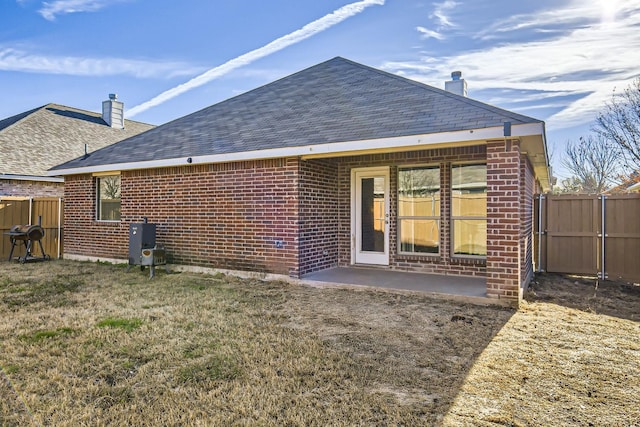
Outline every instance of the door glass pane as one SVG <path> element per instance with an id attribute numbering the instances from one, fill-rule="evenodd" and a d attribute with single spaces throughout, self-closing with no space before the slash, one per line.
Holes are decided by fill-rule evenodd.
<path id="1" fill-rule="evenodd" d="M 385 189 L 384 177 L 377 177 L 373 178 L 363 178 L 361 181 L 361 247 L 362 251 L 379 252 L 384 252 L 385 230 L 385 206 L 384 187 Z"/>

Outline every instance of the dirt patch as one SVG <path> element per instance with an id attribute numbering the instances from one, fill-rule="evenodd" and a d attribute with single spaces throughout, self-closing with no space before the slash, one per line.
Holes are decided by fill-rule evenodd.
<path id="1" fill-rule="evenodd" d="M 631 320 L 640 321 L 640 284 L 617 281 L 601 280 L 593 277 L 553 274 L 543 274 L 537 276 L 530 289 L 526 299 L 532 302 L 547 302 L 574 308 L 591 313 L 613 316 Z"/>
<path id="2" fill-rule="evenodd" d="M 367 373 L 365 388 L 367 392 L 380 395 L 417 414 L 423 414 L 422 421 L 437 422 L 446 411 L 474 360 L 513 314 L 513 310 L 497 307 L 486 307 L 456 303 L 419 296 L 380 291 L 334 290 L 330 292 L 326 290 L 305 290 L 304 295 L 286 305 L 289 319 L 288 326 L 314 333 L 351 358 Z"/>

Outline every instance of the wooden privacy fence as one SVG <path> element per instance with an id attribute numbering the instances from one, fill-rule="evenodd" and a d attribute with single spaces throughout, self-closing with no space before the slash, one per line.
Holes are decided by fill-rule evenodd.
<path id="1" fill-rule="evenodd" d="M 594 275 L 604 279 L 621 279 L 629 281 L 640 282 L 640 194 L 600 195 L 556 195 L 542 194 L 536 196 L 534 207 L 535 211 L 535 245 L 534 258 L 537 271 Z"/>
<path id="2" fill-rule="evenodd" d="M 61 258 L 63 251 L 63 230 L 62 226 L 64 202 L 61 198 L 33 198 L 0 196 L 0 260 L 7 260 L 11 249 L 11 244 L 8 236 L 4 234 L 14 225 L 37 224 L 40 217 L 41 225 L 45 231 L 45 235 L 41 242 L 47 255 L 53 258 Z M 24 245 L 19 245 L 14 252 L 13 257 L 24 256 Z M 39 254 L 39 247 L 34 251 Z"/>

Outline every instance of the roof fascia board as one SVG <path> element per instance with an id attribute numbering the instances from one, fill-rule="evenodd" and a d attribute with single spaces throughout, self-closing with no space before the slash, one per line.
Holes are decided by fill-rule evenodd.
<path id="1" fill-rule="evenodd" d="M 58 176 L 61 175 L 57 173 L 47 176 L 36 176 L 22 175 L 4 174 L 0 174 L 0 179 L 13 180 L 34 181 L 41 182 L 64 183 L 64 178 Z"/>
<path id="2" fill-rule="evenodd" d="M 341 153 L 349 153 L 382 149 L 387 150 L 413 148 L 419 149 L 427 146 L 447 144 L 451 145 L 456 144 L 468 145 L 472 142 L 479 142 L 504 138 L 504 131 L 503 126 L 451 132 L 362 140 L 332 143 L 249 151 L 212 155 L 174 158 L 150 161 L 130 162 L 53 170 L 48 171 L 49 176 L 69 175 L 113 171 L 137 170 L 164 167 L 172 167 L 202 164 L 218 163 L 288 157 L 324 156 L 331 157 Z M 512 137 L 543 134 L 542 123 L 531 123 L 527 124 L 517 125 L 512 126 Z"/>
<path id="3" fill-rule="evenodd" d="M 512 131 L 511 137 L 519 137 L 537 135 L 541 136 L 545 134 L 544 129 L 544 122 L 533 122 L 535 123 L 530 123 L 515 125 L 514 124 L 511 129 Z"/>

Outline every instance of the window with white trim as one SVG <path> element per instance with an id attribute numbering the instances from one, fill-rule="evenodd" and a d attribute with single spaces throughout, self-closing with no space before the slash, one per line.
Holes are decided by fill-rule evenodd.
<path id="1" fill-rule="evenodd" d="M 403 167 L 398 169 L 398 240 L 399 252 L 405 254 L 436 255 L 440 252 L 440 168 L 436 166 L 424 166 L 422 167 Z"/>
<path id="2" fill-rule="evenodd" d="M 108 175 L 96 177 L 97 188 L 96 209 L 96 219 L 102 221 L 119 221 L 121 216 L 121 202 L 120 183 L 121 185 L 120 175 Z"/>
<path id="3" fill-rule="evenodd" d="M 464 257 L 486 257 L 487 227 L 487 195 L 486 164 L 463 164 L 461 165 L 452 165 L 451 172 L 452 189 L 451 194 L 452 255 Z"/>

